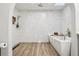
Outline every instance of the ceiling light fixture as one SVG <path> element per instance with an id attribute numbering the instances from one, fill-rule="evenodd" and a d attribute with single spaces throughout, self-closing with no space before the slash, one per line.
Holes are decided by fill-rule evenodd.
<path id="1" fill-rule="evenodd" d="M 43 7 L 43 6 L 40 2 L 38 5 L 39 7 Z"/>

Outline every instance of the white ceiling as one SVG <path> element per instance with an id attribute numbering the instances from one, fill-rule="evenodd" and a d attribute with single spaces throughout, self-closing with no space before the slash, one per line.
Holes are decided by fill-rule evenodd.
<path id="1" fill-rule="evenodd" d="M 58 4 L 54 3 L 41 3 L 43 7 L 37 6 L 40 4 L 38 3 L 17 3 L 15 8 L 19 10 L 20 11 L 33 10 L 62 10 L 65 6 L 67 4 L 61 3 L 56 3 Z"/>

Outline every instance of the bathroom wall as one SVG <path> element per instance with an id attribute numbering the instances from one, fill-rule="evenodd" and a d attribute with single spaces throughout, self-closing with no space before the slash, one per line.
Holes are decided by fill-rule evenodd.
<path id="1" fill-rule="evenodd" d="M 16 45 L 17 42 L 48 42 L 48 34 L 51 33 L 56 32 L 54 31 L 61 32 L 62 32 L 62 13 L 59 11 L 23 11 L 25 12 L 20 12 L 20 16 L 21 16 L 19 20 L 19 25 L 21 26 L 14 31 L 18 33 L 16 34 L 15 32 L 13 35 L 17 36 L 12 38 L 14 38 L 13 41 L 14 39 L 13 44 Z M 15 25 L 14 26 L 15 28 Z M 16 43 L 15 42 L 16 40 Z"/>
<path id="2" fill-rule="evenodd" d="M 78 49 L 78 57 L 79 55 L 79 3 L 76 3 L 75 5 L 75 9 L 76 21 L 76 33 L 78 46 L 77 45 Z"/>
<path id="3" fill-rule="evenodd" d="M 40 11 L 34 11 L 32 12 L 21 12 L 20 24 L 21 28 L 20 30 L 22 34 L 23 33 L 21 36 L 23 37 L 19 38 L 22 40 L 20 41 L 26 42 L 24 41 L 29 42 L 38 42 L 39 41 L 44 42 L 48 42 L 48 34 L 51 33 L 56 32 L 54 31 L 61 32 L 62 28 L 61 27 L 61 19 L 62 21 L 61 17 L 61 13 L 56 11 L 55 13 L 55 11 L 51 12 L 49 12 L 45 11 L 47 12 L 43 11 L 38 12 Z"/>
<path id="4" fill-rule="evenodd" d="M 64 8 L 63 13 L 63 20 L 64 18 L 63 25 L 63 30 L 64 34 L 67 34 L 67 28 L 69 28 L 70 29 L 72 42 L 71 47 L 71 55 L 73 56 L 78 55 L 77 44 L 76 29 L 76 25 L 75 12 L 74 4 L 69 4 Z"/>
<path id="5" fill-rule="evenodd" d="M 71 29 L 72 23 L 71 24 L 72 19 L 71 16 L 72 18 L 71 14 L 71 10 L 70 6 L 67 5 L 64 9 L 63 12 L 63 31 L 64 35 L 69 35 L 67 33 L 67 29 L 71 30 L 69 31 L 72 32 L 72 27 Z M 70 54 L 71 56 L 71 51 Z"/>
<path id="6" fill-rule="evenodd" d="M 8 38 L 9 40 L 8 36 L 9 38 L 8 34 L 8 30 L 9 26 L 8 28 L 9 16 L 9 10 L 10 4 L 8 3 L 0 3 L 0 43 L 3 43 L 1 42 L 9 44 L 8 43 Z M 8 54 L 8 46 L 5 48 L 1 48 L 1 55 L 3 56 L 7 56 Z"/>
<path id="7" fill-rule="evenodd" d="M 76 32 L 78 43 L 78 57 L 79 55 L 79 3 L 77 3 L 75 4 L 76 12 Z"/>
<path id="8" fill-rule="evenodd" d="M 71 10 L 69 6 L 66 6 L 62 12 L 63 12 L 63 33 L 66 34 L 67 34 L 67 28 L 69 28 L 71 32 L 71 20 L 72 20 L 71 17 L 71 12 L 70 14 Z"/>
<path id="9" fill-rule="evenodd" d="M 79 33 L 79 3 L 77 3 L 75 4 L 76 12 L 76 33 Z"/>
<path id="10" fill-rule="evenodd" d="M 15 24 L 12 24 L 12 46 L 14 46 L 18 43 L 19 39 L 18 41 L 19 37 L 18 35 L 22 34 L 17 32 L 20 30 L 16 29 L 17 19 L 18 15 L 19 17 L 19 13 L 17 9 L 15 7 L 13 14 L 14 17 L 16 17 L 16 21 Z"/>
<path id="11" fill-rule="evenodd" d="M 72 22 L 71 20 L 72 24 L 72 27 L 71 25 L 72 30 L 72 34 L 71 32 L 72 36 L 71 36 L 72 40 L 71 51 L 71 55 L 73 56 L 77 56 L 78 54 L 78 42 L 76 34 L 76 16 L 75 18 L 76 14 L 75 16 L 76 9 L 75 11 L 75 5 L 73 4 L 70 5 L 71 11 L 71 16 Z"/>

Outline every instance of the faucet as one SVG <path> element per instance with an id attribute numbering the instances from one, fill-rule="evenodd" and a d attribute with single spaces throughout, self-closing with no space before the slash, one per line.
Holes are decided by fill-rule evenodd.
<path id="1" fill-rule="evenodd" d="M 67 30 L 67 36 L 70 37 L 71 37 L 71 33 L 68 27 Z"/>
<path id="2" fill-rule="evenodd" d="M 64 36 L 64 40 L 67 38 L 65 37 L 67 36 L 63 35 Z"/>

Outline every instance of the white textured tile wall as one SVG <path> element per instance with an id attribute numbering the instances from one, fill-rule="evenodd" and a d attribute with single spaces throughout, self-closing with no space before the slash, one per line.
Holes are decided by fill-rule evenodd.
<path id="1" fill-rule="evenodd" d="M 62 15 L 60 11 L 30 11 L 26 12 L 20 12 L 21 18 L 19 20 L 20 27 L 17 29 L 17 33 L 14 33 L 15 37 L 14 43 L 15 41 L 17 44 L 17 40 L 19 42 L 41 42 L 39 41 L 44 42 L 48 42 L 48 34 L 51 33 L 56 32 L 54 31 L 61 32 L 62 32 Z"/>

